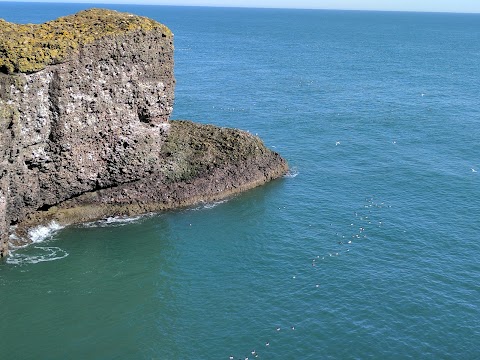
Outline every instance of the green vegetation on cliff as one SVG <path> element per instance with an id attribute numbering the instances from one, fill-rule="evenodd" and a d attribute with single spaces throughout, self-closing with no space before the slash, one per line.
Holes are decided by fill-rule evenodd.
<path id="1" fill-rule="evenodd" d="M 148 18 L 111 10 L 99 9 L 91 9 L 41 24 L 16 24 L 0 19 L 0 72 L 9 74 L 17 72 L 30 73 L 44 69 L 47 65 L 61 62 L 80 46 L 93 42 L 106 36 L 112 36 L 133 31 L 160 31 L 165 36 L 171 37 L 172 33 L 166 26 Z"/>
<path id="2" fill-rule="evenodd" d="M 171 128 L 162 150 L 162 159 L 165 163 L 164 174 L 168 182 L 188 181 L 211 172 L 214 167 L 221 167 L 230 164 L 238 164 L 252 157 L 258 156 L 268 151 L 260 138 L 240 130 L 228 128 L 222 128 L 211 125 L 202 125 L 187 121 L 170 121 Z"/>

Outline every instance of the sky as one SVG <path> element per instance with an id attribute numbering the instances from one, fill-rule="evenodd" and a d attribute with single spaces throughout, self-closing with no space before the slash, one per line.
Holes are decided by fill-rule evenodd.
<path id="1" fill-rule="evenodd" d="M 480 0 L 222 0 L 136 0 L 33 0 L 24 0 L 26 1 L 65 2 L 100 3 L 109 4 L 113 3 L 122 4 L 146 4 L 169 5 L 202 6 L 218 6 L 284 8 L 327 9 L 362 10 L 408 11 L 452 12 L 480 13 Z"/>

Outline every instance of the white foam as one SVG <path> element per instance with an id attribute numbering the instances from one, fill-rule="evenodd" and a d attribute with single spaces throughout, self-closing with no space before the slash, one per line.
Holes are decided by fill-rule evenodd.
<path id="1" fill-rule="evenodd" d="M 108 218 L 92 222 L 86 223 L 81 226 L 86 227 L 96 227 L 119 226 L 124 226 L 136 222 L 147 215 L 141 215 L 143 216 L 124 217 L 126 216 L 108 217 Z"/>
<path id="2" fill-rule="evenodd" d="M 63 228 L 64 227 L 60 225 L 54 221 L 52 221 L 49 225 L 45 226 L 39 226 L 29 230 L 28 235 L 29 239 L 34 243 L 39 243 L 50 237 L 57 231 Z"/>
<path id="3" fill-rule="evenodd" d="M 220 201 L 219 201 L 208 203 L 203 204 L 204 208 L 207 209 L 211 209 L 217 206 L 226 202 L 228 201 L 226 200 L 222 200 Z"/>
<path id="4" fill-rule="evenodd" d="M 141 217 L 140 216 L 136 216 L 134 217 L 109 217 L 106 219 L 104 221 L 105 224 L 119 224 L 123 225 L 131 223 L 138 221 Z"/>
<path id="5" fill-rule="evenodd" d="M 32 255 L 24 254 L 20 254 L 16 252 L 12 252 L 8 258 L 6 262 L 13 265 L 35 264 L 43 262 L 48 262 L 62 259 L 70 255 L 65 251 L 58 247 L 45 247 L 35 246 L 35 249 L 40 249 L 40 254 Z"/>
<path id="6" fill-rule="evenodd" d="M 207 209 L 212 209 L 219 205 L 227 202 L 229 200 L 227 199 L 223 199 L 225 200 L 221 200 L 212 202 L 204 202 L 200 204 L 200 205 L 193 208 L 191 210 L 195 211 Z"/>
<path id="7" fill-rule="evenodd" d="M 282 177 L 287 178 L 295 178 L 299 173 L 297 169 L 295 168 L 291 168 L 293 169 L 289 169 L 289 171 Z"/>

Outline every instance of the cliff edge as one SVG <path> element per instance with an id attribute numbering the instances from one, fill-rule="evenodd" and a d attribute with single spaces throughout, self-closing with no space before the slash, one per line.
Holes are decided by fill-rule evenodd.
<path id="1" fill-rule="evenodd" d="M 173 34 L 166 26 L 147 18 L 108 10 L 92 9 L 39 25 L 17 25 L 0 20 L 0 257 L 7 255 L 9 242 L 24 243 L 27 237 L 11 237 L 10 230 L 15 225 L 17 235 L 24 233 L 31 227 L 53 220 L 65 224 L 95 220 L 106 216 L 138 214 L 219 199 L 262 184 L 285 173 L 288 165 L 278 154 L 267 149 L 259 138 L 243 131 L 196 124 L 186 121 L 169 121 L 173 106 L 175 80 L 173 73 Z"/>

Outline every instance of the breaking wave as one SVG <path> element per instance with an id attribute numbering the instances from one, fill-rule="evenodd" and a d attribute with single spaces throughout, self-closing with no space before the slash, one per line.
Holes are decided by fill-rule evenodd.
<path id="1" fill-rule="evenodd" d="M 49 225 L 45 226 L 38 226 L 28 231 L 28 237 L 31 242 L 36 243 L 40 243 L 51 237 L 55 232 L 63 228 L 64 227 L 60 225 L 54 221 L 52 221 Z"/>

